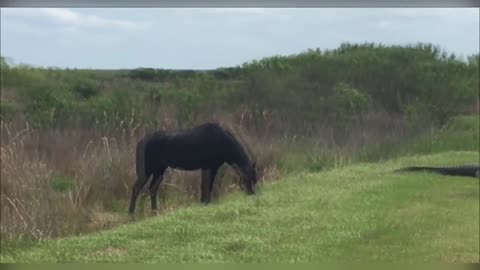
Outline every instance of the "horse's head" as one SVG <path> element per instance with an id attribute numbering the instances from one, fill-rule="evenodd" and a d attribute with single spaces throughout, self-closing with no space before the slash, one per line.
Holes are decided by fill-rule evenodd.
<path id="1" fill-rule="evenodd" d="M 255 194 L 255 186 L 258 180 L 256 165 L 256 161 L 255 163 L 254 161 L 251 167 L 250 165 L 246 171 L 246 183 L 247 193 L 252 195 Z"/>

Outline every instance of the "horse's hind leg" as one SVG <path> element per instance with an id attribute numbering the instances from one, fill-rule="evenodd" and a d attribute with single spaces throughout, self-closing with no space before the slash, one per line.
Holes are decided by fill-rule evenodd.
<path id="1" fill-rule="evenodd" d="M 160 185 L 163 180 L 165 169 L 163 169 L 154 173 L 151 184 L 150 185 L 150 189 L 151 203 L 152 211 L 155 212 L 158 210 L 157 207 L 157 202 L 158 190 Z"/>
<path id="2" fill-rule="evenodd" d="M 133 214 L 135 209 L 136 203 L 137 198 L 144 185 L 145 185 L 150 176 L 151 175 L 148 175 L 144 177 L 138 177 L 132 189 L 131 199 L 129 209 L 129 213 L 132 214 Z"/>

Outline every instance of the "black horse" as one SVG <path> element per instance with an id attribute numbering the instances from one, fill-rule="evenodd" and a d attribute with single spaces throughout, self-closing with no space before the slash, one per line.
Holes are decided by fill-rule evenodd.
<path id="1" fill-rule="evenodd" d="M 210 203 L 213 184 L 219 167 L 226 163 L 236 169 L 242 178 L 248 194 L 255 194 L 255 186 L 257 178 L 255 163 L 251 161 L 243 147 L 230 131 L 215 123 L 206 123 L 187 130 L 168 132 L 158 131 L 141 139 L 136 148 L 136 169 L 137 179 L 133 187 L 132 192 L 129 213 L 134 213 L 137 197 L 149 178 L 153 175 L 150 186 L 150 190 L 152 211 L 157 210 L 157 195 L 159 186 L 163 179 L 164 172 L 168 167 L 184 170 L 202 170 L 201 191 L 201 203 Z"/>

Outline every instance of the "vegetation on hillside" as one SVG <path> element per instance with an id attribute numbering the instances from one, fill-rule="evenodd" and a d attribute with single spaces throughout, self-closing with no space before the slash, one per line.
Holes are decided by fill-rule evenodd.
<path id="1" fill-rule="evenodd" d="M 186 126 L 211 118 L 214 113 L 235 113 L 246 112 L 252 120 L 251 128 L 265 130 L 265 121 L 272 121 L 270 128 L 276 131 L 290 129 L 301 134 L 319 125 L 332 126 L 340 130 L 369 113 L 382 113 L 436 121 L 441 124 L 464 107 L 474 104 L 479 94 L 479 55 L 469 57 L 468 62 L 462 61 L 429 44 L 420 44 L 413 46 L 387 46 L 371 44 L 344 44 L 337 49 L 328 51 L 312 50 L 296 55 L 271 57 L 247 63 L 237 67 L 206 71 L 181 70 L 177 71 L 146 68 L 127 71 L 66 70 L 25 67 L 9 67 L 6 61 L 2 59 L 2 120 L 21 117 L 32 125 L 48 128 L 82 123 L 115 126 L 128 119 L 157 128 L 165 121 L 167 110 L 174 126 Z"/>
<path id="2" fill-rule="evenodd" d="M 186 128 L 201 122 L 215 120 L 232 129 L 255 155 L 262 181 L 270 181 L 292 172 L 308 171 L 313 172 L 347 165 L 357 161 L 376 161 L 407 154 L 438 152 L 452 150 L 478 150 L 478 118 L 454 118 L 460 114 L 477 111 L 479 92 L 479 55 L 473 56 L 464 62 L 428 44 L 405 46 L 385 46 L 378 44 L 344 44 L 337 49 L 324 51 L 317 49 L 290 56 L 276 56 L 250 62 L 234 67 L 203 71 L 141 68 L 133 70 L 88 70 L 41 68 L 13 65 L 1 57 L 1 83 L 0 124 L 1 138 L 0 233 L 3 241 L 15 239 L 42 239 L 105 229 L 125 222 L 126 205 L 134 178 L 134 146 L 145 133 L 158 129 Z M 197 172 L 169 171 L 161 191 L 160 204 L 163 211 L 197 203 L 199 191 Z M 214 190 L 214 197 L 238 189 L 234 171 L 223 167 Z M 147 217 L 149 212 L 148 204 L 139 210 Z M 451 136 L 447 141 L 436 136 Z"/>

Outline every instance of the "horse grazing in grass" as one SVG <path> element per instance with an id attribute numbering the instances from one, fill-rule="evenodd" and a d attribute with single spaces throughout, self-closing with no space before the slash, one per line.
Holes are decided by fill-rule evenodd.
<path id="1" fill-rule="evenodd" d="M 150 187 L 150 191 L 152 211 L 157 211 L 157 195 L 159 186 L 162 181 L 165 170 L 169 167 L 184 170 L 202 170 L 201 191 L 201 202 L 208 204 L 211 199 L 211 192 L 218 169 L 225 163 L 235 168 L 243 180 L 247 194 L 255 194 L 255 188 L 257 177 L 255 163 L 251 161 L 243 147 L 230 131 L 215 123 L 206 123 L 187 130 L 168 132 L 158 131 L 141 139 L 136 148 L 136 169 L 137 179 L 132 190 L 129 214 L 134 213 L 137 197 L 149 178 L 153 175 Z"/>

